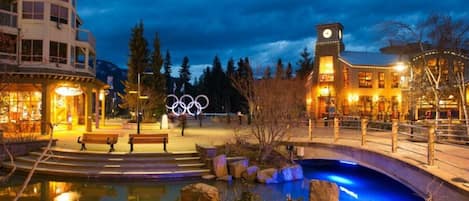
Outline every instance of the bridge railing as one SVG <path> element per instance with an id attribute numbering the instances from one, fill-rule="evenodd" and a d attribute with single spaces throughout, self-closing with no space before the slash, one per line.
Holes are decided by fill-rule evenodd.
<path id="1" fill-rule="evenodd" d="M 345 130 L 350 129 L 359 131 L 360 135 L 361 146 L 365 146 L 369 142 L 371 142 L 370 137 L 377 137 L 391 139 L 391 152 L 396 153 L 399 147 L 405 149 L 407 148 L 399 145 L 399 141 L 415 141 L 420 148 L 418 149 L 426 149 L 426 152 L 418 152 L 418 154 L 425 154 L 427 159 L 426 163 L 431 166 L 434 165 L 435 157 L 435 144 L 436 140 L 435 129 L 433 125 L 427 126 L 406 124 L 400 123 L 396 120 L 392 120 L 392 122 L 384 122 L 368 121 L 368 119 L 345 119 L 335 118 L 332 120 L 328 120 L 316 121 L 316 128 L 318 122 L 325 127 L 332 125 L 334 142 L 338 141 L 342 138 L 340 132 L 341 129 Z M 313 140 L 313 136 L 310 124 L 309 135 L 310 139 Z M 391 135 L 387 134 L 391 131 Z M 411 152 L 415 150 L 407 150 Z"/>

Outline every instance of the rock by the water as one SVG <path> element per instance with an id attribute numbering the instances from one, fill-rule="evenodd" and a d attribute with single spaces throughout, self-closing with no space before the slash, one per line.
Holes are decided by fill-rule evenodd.
<path id="1" fill-rule="evenodd" d="M 269 184 L 274 183 L 279 183 L 278 178 L 278 170 L 274 168 L 267 168 L 269 169 L 259 170 L 257 173 L 257 181 L 261 183 Z"/>
<path id="2" fill-rule="evenodd" d="M 220 155 L 213 158 L 213 167 L 214 173 L 216 177 L 222 177 L 228 175 L 227 165 L 226 156 L 224 155 Z"/>
<path id="3" fill-rule="evenodd" d="M 294 180 L 292 174 L 292 169 L 288 166 L 286 167 L 284 167 L 279 170 L 279 176 L 280 176 L 279 180 L 287 182 L 289 181 L 293 181 Z"/>
<path id="4" fill-rule="evenodd" d="M 259 169 L 257 166 L 250 166 L 241 174 L 242 178 L 243 178 L 248 181 L 253 182 L 255 181 L 257 177 L 257 173 Z"/>
<path id="5" fill-rule="evenodd" d="M 339 199 L 339 189 L 337 185 L 337 184 L 331 182 L 319 180 L 311 180 L 310 183 L 310 197 L 309 201 L 338 201 Z"/>
<path id="6" fill-rule="evenodd" d="M 225 181 L 229 181 L 227 182 L 232 181 L 232 175 L 227 175 L 225 176 L 216 178 L 218 179 L 217 180 Z"/>
<path id="7" fill-rule="evenodd" d="M 241 160 L 229 163 L 229 171 L 231 175 L 235 178 L 241 178 L 241 174 L 247 169 L 248 165 L 248 160 L 246 159 L 242 159 L 244 160 Z"/>
<path id="8" fill-rule="evenodd" d="M 191 184 L 186 186 L 181 189 L 181 201 L 195 201 L 193 200 L 202 201 L 220 201 L 219 193 L 217 188 L 203 183 L 198 183 L 194 184 Z"/>
<path id="9" fill-rule="evenodd" d="M 217 177 L 214 175 L 210 174 L 208 175 L 204 175 L 203 174 L 202 179 L 209 180 L 215 179 Z"/>
<path id="10" fill-rule="evenodd" d="M 292 174 L 294 180 L 299 180 L 304 178 L 303 169 L 302 171 L 302 166 L 298 164 L 297 164 L 293 166 L 291 166 Z"/>

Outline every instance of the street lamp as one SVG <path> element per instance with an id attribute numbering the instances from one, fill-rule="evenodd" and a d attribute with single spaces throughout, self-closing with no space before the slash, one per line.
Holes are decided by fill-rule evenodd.
<path id="1" fill-rule="evenodd" d="M 137 91 L 129 91 L 129 93 L 137 93 L 136 113 L 137 130 L 137 134 L 140 134 L 140 123 L 141 113 L 139 107 L 140 99 L 148 99 L 148 96 L 141 96 L 141 88 L 140 90 L 141 76 L 142 74 L 145 75 L 153 75 L 153 72 L 142 72 L 142 73 L 138 73 L 137 82 Z"/>

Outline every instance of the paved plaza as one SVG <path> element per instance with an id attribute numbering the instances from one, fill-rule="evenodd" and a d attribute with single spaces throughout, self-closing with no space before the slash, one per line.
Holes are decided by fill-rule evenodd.
<path id="1" fill-rule="evenodd" d="M 436 157 L 435 166 L 427 167 L 427 147 L 425 142 L 414 142 L 403 139 L 399 139 L 397 153 L 391 153 L 391 136 L 390 132 L 369 132 L 366 145 L 362 147 L 360 141 L 360 131 L 356 130 L 344 129 L 340 130 L 340 139 L 336 142 L 333 141 L 332 128 L 314 128 L 312 141 L 321 143 L 334 144 L 356 147 L 380 153 L 406 162 L 438 176 L 447 181 L 456 184 L 462 188 L 469 191 L 469 147 L 468 145 L 438 144 L 434 145 L 436 150 L 435 157 Z M 234 141 L 234 129 L 237 125 L 235 120 L 230 125 L 223 122 L 216 122 L 206 119 L 200 128 L 198 121 L 193 120 L 189 120 L 183 136 L 181 136 L 181 128 L 176 126 L 177 122 L 169 128 L 161 130 L 159 124 L 142 124 L 141 133 L 169 133 L 169 143 L 167 147 L 168 152 L 194 151 L 196 143 L 208 145 L 220 145 L 230 141 Z M 123 128 L 122 120 L 106 120 L 105 125 L 97 129 L 93 128 L 93 133 L 120 133 L 119 141 L 115 146 L 116 152 L 129 152 L 128 137 L 128 133 L 136 133 L 136 128 Z M 79 150 L 81 145 L 76 142 L 78 136 L 85 132 L 83 128 L 76 128 L 72 131 L 62 130 L 56 130 L 54 133 L 54 138 L 58 139 L 57 147 L 62 148 Z M 306 125 L 299 128 L 295 128 L 289 135 L 289 141 L 310 142 Z M 139 144 L 135 146 L 135 152 L 163 152 L 162 144 Z M 89 144 L 87 146 L 89 151 L 100 151 L 107 152 L 109 146 Z M 240 133 L 248 133 L 249 129 L 244 126 Z"/>

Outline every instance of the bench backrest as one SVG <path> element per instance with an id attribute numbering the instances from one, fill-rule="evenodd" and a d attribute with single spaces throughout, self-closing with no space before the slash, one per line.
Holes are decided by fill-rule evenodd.
<path id="1" fill-rule="evenodd" d="M 164 143 L 164 142 L 168 143 L 168 135 L 167 133 L 165 134 L 129 134 L 129 142 L 130 144 L 130 139 L 132 139 L 132 143 Z"/>
<path id="2" fill-rule="evenodd" d="M 111 144 L 113 144 L 117 143 L 119 134 L 98 134 L 84 133 L 81 141 L 89 143 L 101 143 L 106 144 L 108 139 Z"/>

